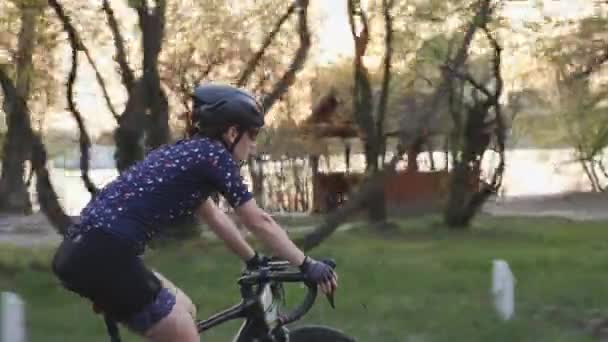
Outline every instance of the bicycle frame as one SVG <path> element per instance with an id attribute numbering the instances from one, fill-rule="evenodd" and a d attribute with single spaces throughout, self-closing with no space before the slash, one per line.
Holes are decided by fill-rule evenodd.
<path id="1" fill-rule="evenodd" d="M 233 340 L 236 342 L 242 342 L 255 340 L 262 341 L 286 341 L 287 332 L 285 328 L 281 325 L 279 315 L 279 306 L 276 301 L 281 298 L 280 291 L 282 288 L 282 284 L 275 282 L 263 282 L 256 286 L 241 285 L 242 302 L 218 313 L 205 320 L 197 321 L 197 328 L 199 333 L 203 332 L 228 321 L 236 319 L 246 319 Z"/>
<path id="2" fill-rule="evenodd" d="M 317 284 L 310 281 L 301 271 L 293 272 L 288 271 L 289 263 L 285 261 L 270 261 L 255 270 L 244 272 L 238 281 L 242 299 L 241 303 L 216 314 L 205 320 L 197 321 L 197 328 L 200 333 L 225 322 L 239 318 L 245 319 L 234 340 L 236 342 L 248 342 L 253 340 L 263 342 L 283 342 L 288 341 L 289 331 L 285 326 L 300 319 L 308 312 L 314 303 L 317 295 Z M 280 312 L 280 301 L 284 298 L 282 285 L 287 282 L 294 282 L 306 285 L 307 293 L 302 302 L 292 310 L 286 313 Z M 330 260 L 324 261 L 334 269 L 335 263 Z M 329 296 L 330 303 L 333 307 L 332 297 Z"/>

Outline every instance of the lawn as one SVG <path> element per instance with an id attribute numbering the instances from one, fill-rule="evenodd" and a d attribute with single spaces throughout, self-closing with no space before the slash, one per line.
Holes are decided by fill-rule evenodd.
<path id="1" fill-rule="evenodd" d="M 402 221 L 398 232 L 388 235 L 375 233 L 361 225 L 333 236 L 320 247 L 312 252 L 312 256 L 328 256 L 337 260 L 340 279 L 340 289 L 336 296 L 336 311 L 332 310 L 321 296 L 303 323 L 322 323 L 334 326 L 363 341 L 596 341 L 608 335 L 602 327 L 608 320 L 608 222 L 579 223 L 561 219 L 479 218 L 470 232 L 450 232 L 441 227 L 438 218 L 428 217 L 423 219 Z M 28 331 L 31 341 L 108 341 L 101 317 L 94 316 L 86 303 L 59 287 L 49 271 L 50 249 L 25 250 L 4 246 L 0 250 L 0 289 L 18 292 L 26 301 Z M 203 318 L 238 301 L 238 290 L 235 284 L 240 268 L 238 261 L 217 242 L 201 240 L 165 246 L 147 253 L 147 261 L 186 291 L 199 306 L 199 316 Z M 496 258 L 507 259 L 516 277 L 516 316 L 509 322 L 500 321 L 494 311 L 490 294 L 492 261 Z M 239 323 L 233 322 L 204 333 L 201 341 L 229 341 Z M 299 289 L 294 287 L 288 290 L 288 304 L 296 301 Z M 127 335 L 126 341 L 135 341 L 132 336 Z"/>

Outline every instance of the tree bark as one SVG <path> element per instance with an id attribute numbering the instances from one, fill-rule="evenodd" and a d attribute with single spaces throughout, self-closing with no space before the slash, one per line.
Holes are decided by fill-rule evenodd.
<path id="1" fill-rule="evenodd" d="M 383 62 L 383 74 L 382 86 L 377 110 L 378 118 L 374 122 L 373 109 L 373 94 L 369 74 L 363 60 L 369 41 L 369 32 L 367 15 L 361 6 L 360 1 L 348 0 L 350 30 L 355 44 L 354 75 L 353 107 L 355 111 L 355 117 L 359 126 L 365 131 L 364 145 L 366 162 L 366 172 L 369 178 L 381 169 L 380 162 L 380 157 L 383 153 L 384 117 L 388 99 L 388 92 L 390 81 L 390 73 L 392 50 L 391 46 L 392 32 L 390 9 L 393 1 L 383 0 L 383 9 L 386 30 L 385 49 L 386 50 Z M 379 186 L 369 193 L 370 199 L 368 207 L 368 216 L 371 223 L 378 228 L 388 227 L 386 223 L 387 218 L 386 205 L 383 186 Z M 357 18 L 361 28 L 357 28 Z"/>
<path id="2" fill-rule="evenodd" d="M 162 40 L 164 35 L 166 2 L 162 0 L 156 1 L 156 6 L 152 9 L 148 7 L 147 1 L 134 2 L 133 7 L 138 15 L 140 29 L 143 35 L 142 43 L 143 59 L 143 75 L 138 79 L 134 79 L 134 74 L 127 61 L 123 37 L 120 31 L 113 11 L 108 1 L 104 0 L 102 7 L 106 15 L 117 53 L 116 58 L 120 71 L 122 82 L 128 93 L 128 98 L 124 111 L 117 120 L 118 126 L 114 132 L 116 146 L 115 157 L 117 168 L 121 173 L 139 160 L 143 159 L 147 149 L 153 149 L 169 141 L 168 110 L 168 101 L 166 95 L 161 86 L 158 70 L 158 57 L 162 48 Z"/>
<path id="3" fill-rule="evenodd" d="M 128 99 L 124 110 L 118 121 L 118 125 L 114 132 L 114 137 L 116 144 L 115 157 L 117 169 L 122 173 L 137 161 L 143 159 L 145 154 L 143 141 L 144 131 L 142 126 L 145 121 L 145 105 L 143 97 L 143 88 L 141 80 L 137 80 L 129 91 Z"/>
<path id="4" fill-rule="evenodd" d="M 263 208 L 265 207 L 264 198 L 264 177 L 263 162 L 261 158 L 252 156 L 249 156 L 248 161 L 249 171 L 252 182 L 253 193 L 257 203 Z"/>
<path id="5" fill-rule="evenodd" d="M 372 204 L 371 202 L 375 200 L 374 193 L 379 193 L 383 187 L 386 176 L 394 174 L 397 158 L 393 158 L 389 166 L 373 175 L 373 176 L 365 180 L 358 192 L 349 198 L 345 205 L 333 211 L 325 216 L 324 222 L 313 231 L 300 239 L 296 239 L 296 243 L 305 251 L 309 251 L 318 246 L 327 238 L 345 221 L 350 217 L 359 212 L 363 209 Z"/>
<path id="6" fill-rule="evenodd" d="M 18 45 L 16 67 L 16 80 L 14 85 L 5 69 L 0 69 L 0 79 L 4 95 L 3 109 L 6 115 L 7 127 L 7 133 L 3 148 L 3 156 L 2 169 L 0 177 L 0 212 L 7 212 L 28 214 L 32 212 L 32 206 L 25 180 L 25 163 L 29 158 L 30 152 L 28 147 L 31 143 L 27 129 L 31 130 L 30 117 L 25 104 L 29 97 L 33 71 L 32 54 L 35 42 L 37 19 L 40 13 L 40 9 L 23 6 L 21 10 L 21 26 L 18 36 Z"/>
<path id="7" fill-rule="evenodd" d="M 162 49 L 162 43 L 164 35 L 166 2 L 165 0 L 158 0 L 153 10 L 149 8 L 146 1 L 141 1 L 141 5 L 136 8 L 138 15 L 140 28 L 143 34 L 142 46 L 143 54 L 143 73 L 142 77 L 143 89 L 143 96 L 146 106 L 148 117 L 146 121 L 146 138 L 145 143 L 148 150 L 156 148 L 169 141 L 168 108 L 168 102 L 166 94 L 161 86 L 158 68 L 158 61 L 159 55 Z"/>
<path id="8" fill-rule="evenodd" d="M 271 44 L 283 25 L 295 11 L 298 3 L 294 0 L 293 3 L 289 6 L 287 10 L 279 19 L 274 25 L 272 30 L 264 40 L 261 46 L 251 59 L 247 64 L 244 71 L 241 74 L 237 82 L 237 86 L 241 87 L 246 85 L 249 79 L 255 70 L 265 51 Z"/>
<path id="9" fill-rule="evenodd" d="M 297 165 L 297 158 L 292 158 L 290 161 L 293 174 L 295 190 L 294 205 L 294 210 L 298 212 L 298 207 L 299 205 L 300 211 L 304 211 L 304 197 L 302 183 L 300 176 L 300 171 Z"/>
<path id="10" fill-rule="evenodd" d="M 318 184 L 319 166 L 319 155 L 310 155 L 309 160 L 311 171 L 312 195 L 312 207 L 315 212 L 319 209 L 320 201 L 318 187 L 317 182 Z"/>
<path id="11" fill-rule="evenodd" d="M 39 204 L 42 211 L 47 217 L 57 231 L 62 234 L 72 222 L 63 209 L 60 204 L 57 196 L 52 185 L 46 165 L 47 157 L 46 150 L 39 136 L 33 133 L 30 120 L 20 120 L 20 127 L 22 130 L 22 138 L 29 143 L 18 146 L 10 146 L 19 149 L 24 148 L 23 154 L 31 154 L 31 163 L 36 176 L 36 190 Z M 24 99 L 17 95 L 17 91 L 16 87 L 9 78 L 4 69 L 0 65 L 0 81 L 4 94 L 4 109 L 8 115 L 10 113 L 20 113 L 25 114 L 21 117 L 29 117 L 29 111 L 26 103 Z"/>

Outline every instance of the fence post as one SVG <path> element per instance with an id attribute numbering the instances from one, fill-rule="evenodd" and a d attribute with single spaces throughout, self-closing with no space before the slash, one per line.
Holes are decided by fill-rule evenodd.
<path id="1" fill-rule="evenodd" d="M 0 295 L 0 342 L 26 342 L 25 323 L 24 302 L 17 294 L 10 292 L 2 292 Z"/>

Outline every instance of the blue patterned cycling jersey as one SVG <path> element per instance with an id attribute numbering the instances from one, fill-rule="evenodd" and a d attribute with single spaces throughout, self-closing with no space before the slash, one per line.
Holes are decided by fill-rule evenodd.
<path id="1" fill-rule="evenodd" d="M 252 195 L 247 189 L 240 174 L 239 166 L 221 143 L 207 138 L 194 138 L 163 146 L 150 152 L 145 159 L 135 164 L 102 189 L 97 195 L 81 212 L 81 222 L 75 228 L 79 233 L 91 229 L 101 229 L 132 243 L 141 251 L 156 231 L 177 223 L 191 216 L 198 206 L 211 195 L 217 192 L 221 193 L 231 206 L 235 208 L 251 199 Z"/>

